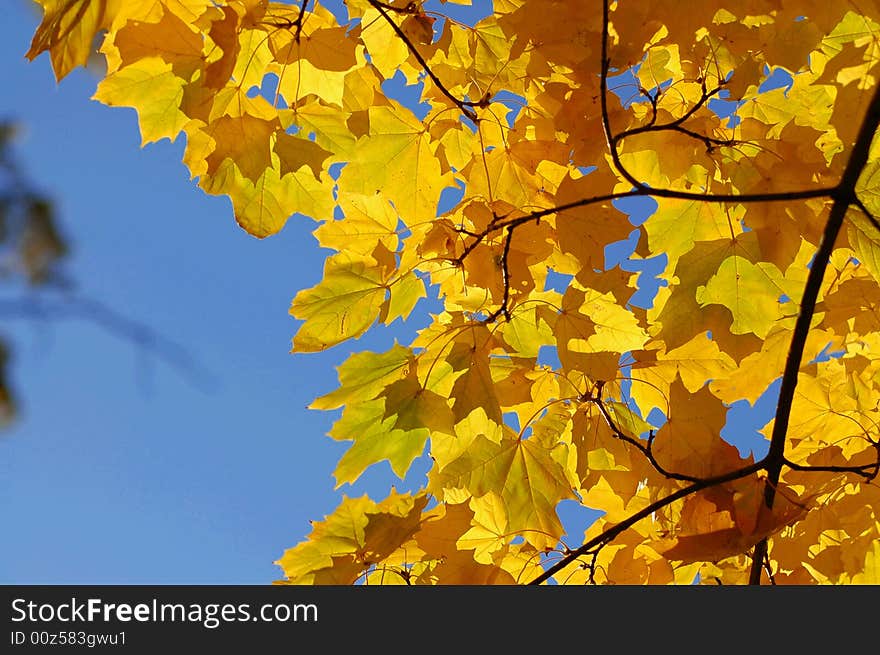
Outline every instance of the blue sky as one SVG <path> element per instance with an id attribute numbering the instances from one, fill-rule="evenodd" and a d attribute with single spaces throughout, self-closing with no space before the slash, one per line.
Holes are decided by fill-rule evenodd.
<path id="1" fill-rule="evenodd" d="M 332 469 L 346 447 L 325 436 L 336 414 L 306 410 L 312 398 L 333 388 L 345 348 L 313 356 L 288 354 L 296 323 L 287 313 L 294 292 L 319 282 L 324 255 L 311 235 L 314 222 L 294 216 L 280 235 L 259 242 L 236 226 L 227 199 L 207 196 L 192 183 L 181 161 L 183 141 L 155 143 L 142 150 L 134 110 L 109 108 L 91 100 L 98 78 L 80 68 L 56 86 L 45 54 L 30 64 L 23 58 L 40 15 L 24 0 L 5 3 L 0 29 L 0 118 L 19 120 L 23 129 L 16 145 L 19 162 L 40 189 L 56 201 L 62 228 L 73 246 L 68 268 L 78 295 L 99 302 L 182 346 L 201 367 L 195 377 L 87 320 L 52 319 L 40 322 L 0 318 L 0 332 L 13 346 L 12 379 L 20 399 L 21 419 L 0 436 L 0 515 L 6 536 L 0 542 L 0 583 L 188 584 L 267 583 L 281 576 L 273 561 L 309 533 L 309 519 L 320 519 L 337 505 L 342 494 L 384 497 L 394 481 L 385 465 L 374 467 L 356 487 L 333 491 Z M 409 339 L 417 323 L 369 335 L 352 344 L 359 349 L 386 350 L 394 338 Z M 8 284 L 0 290 L 0 298 L 18 298 L 23 291 Z"/>

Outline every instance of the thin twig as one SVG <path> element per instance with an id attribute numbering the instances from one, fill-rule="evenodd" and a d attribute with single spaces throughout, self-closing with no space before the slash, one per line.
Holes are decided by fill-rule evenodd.
<path id="1" fill-rule="evenodd" d="M 37 297 L 26 297 L 18 299 L 0 299 L 0 314 L 3 318 L 47 321 L 70 320 L 84 320 L 95 324 L 114 336 L 132 343 L 143 350 L 150 353 L 181 373 L 195 386 L 205 392 L 210 392 L 217 386 L 214 376 L 195 360 L 186 348 L 142 323 L 124 316 L 97 300 L 77 296 L 61 300 L 44 300 Z"/>
<path id="2" fill-rule="evenodd" d="M 599 410 L 609 427 L 617 438 L 633 446 L 643 454 L 658 473 L 669 479 L 690 482 L 696 482 L 701 481 L 701 478 L 667 470 L 657 461 L 653 452 L 653 436 L 648 441 L 646 445 L 641 443 L 640 441 L 623 433 L 615 423 L 610 413 L 597 393 L 597 397 L 589 397 L 583 398 L 584 401 L 589 402 L 597 406 Z M 601 386 L 599 388 L 601 392 Z"/>
<path id="3" fill-rule="evenodd" d="M 598 535 L 571 552 L 554 565 L 546 570 L 529 583 L 533 585 L 542 583 L 566 567 L 573 561 L 601 544 L 609 543 L 620 534 L 640 521 L 666 506 L 701 490 L 743 478 L 753 474 L 763 468 L 762 463 L 756 463 L 723 475 L 705 479 L 681 488 L 667 496 L 649 505 L 620 522 L 608 528 Z"/>
<path id="4" fill-rule="evenodd" d="M 367 0 L 380 13 L 407 47 L 410 52 L 416 59 L 430 78 L 441 92 L 456 105 L 463 114 L 474 123 L 478 123 L 478 117 L 473 108 L 489 106 L 489 96 L 488 92 L 479 101 L 467 101 L 456 97 L 443 83 L 433 71 L 416 47 L 388 13 L 385 4 L 376 0 Z"/>

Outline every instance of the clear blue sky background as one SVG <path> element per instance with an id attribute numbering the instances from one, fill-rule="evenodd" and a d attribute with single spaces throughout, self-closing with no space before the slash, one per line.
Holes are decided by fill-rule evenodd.
<path id="1" fill-rule="evenodd" d="M 351 351 L 341 347 L 319 355 L 288 355 L 296 323 L 287 313 L 294 292 L 319 282 L 324 255 L 311 235 L 312 221 L 295 216 L 280 234 L 260 242 L 236 227 L 227 199 L 206 196 L 195 186 L 181 162 L 184 141 L 155 143 L 142 150 L 134 110 L 109 108 L 90 100 L 98 77 L 79 68 L 57 87 L 45 55 L 30 64 L 23 58 L 40 15 L 27 0 L 6 0 L 0 28 L 0 119 L 17 119 L 24 128 L 16 149 L 24 171 L 56 202 L 62 226 L 74 249 L 67 267 L 81 296 L 98 301 L 184 347 L 203 372 L 195 377 L 90 322 L 61 319 L 38 322 L 0 318 L 0 332 L 14 347 L 10 376 L 19 394 L 22 417 L 0 437 L 0 583 L 185 584 L 264 584 L 281 577 L 273 561 L 309 533 L 309 519 L 320 519 L 338 504 L 342 493 L 383 498 L 393 483 L 399 489 L 416 488 L 424 478 L 425 464 L 415 465 L 404 483 L 395 479 L 386 463 L 370 469 L 355 486 L 334 490 L 333 468 L 346 447 L 325 436 L 336 414 L 306 410 L 309 401 L 336 386 L 335 368 Z M 406 343 L 426 319 L 375 331 L 352 344 L 355 349 L 386 350 L 396 337 Z M 755 422 L 737 410 L 731 418 L 728 438 L 747 452 L 767 414 Z M 567 506 L 562 518 L 581 533 L 587 513 Z M 21 290 L 0 285 L 0 298 L 17 297 Z"/>
<path id="2" fill-rule="evenodd" d="M 273 561 L 309 533 L 309 519 L 320 519 L 337 505 L 343 493 L 384 498 L 394 480 L 387 465 L 374 466 L 356 487 L 333 490 L 332 470 L 346 446 L 325 436 L 336 414 L 306 410 L 309 401 L 335 387 L 337 365 L 347 356 L 344 348 L 311 356 L 288 354 L 297 322 L 287 314 L 294 292 L 319 282 L 324 256 L 311 235 L 314 222 L 294 216 L 280 235 L 259 242 L 236 226 L 227 200 L 202 194 L 181 163 L 184 141 L 155 143 L 142 150 L 134 110 L 106 107 L 91 100 L 98 77 L 80 68 L 56 87 L 46 54 L 30 63 L 23 58 L 40 16 L 26 0 L 6 0 L 0 30 L 0 118 L 20 120 L 23 130 L 16 146 L 19 162 L 39 188 L 56 200 L 62 228 L 74 247 L 68 268 L 80 293 L 182 345 L 207 374 L 194 378 L 90 321 L 52 320 L 41 322 L 0 319 L 0 333 L 13 344 L 12 380 L 20 397 L 22 417 L 0 436 L 0 583 L 214 584 L 267 583 L 281 576 Z M 395 334 L 406 340 L 418 325 L 399 326 L 355 341 L 357 349 L 387 350 Z M 416 468 L 401 489 L 413 486 L 425 472 Z M 0 285 L 0 298 L 17 297 L 20 290 Z"/>

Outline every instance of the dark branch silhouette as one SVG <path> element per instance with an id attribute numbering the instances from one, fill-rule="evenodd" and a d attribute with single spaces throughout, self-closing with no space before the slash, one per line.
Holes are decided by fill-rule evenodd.
<path id="1" fill-rule="evenodd" d="M 751 465 L 720 476 L 699 480 L 670 494 L 635 513 L 628 518 L 606 529 L 600 534 L 586 542 L 581 546 L 571 551 L 555 564 L 547 569 L 529 583 L 533 585 L 542 583 L 565 568 L 578 558 L 588 553 L 593 549 L 608 543 L 641 520 L 650 516 L 655 512 L 678 500 L 685 498 L 701 490 L 743 478 L 753 474 L 763 469 L 762 463 L 758 462 Z"/>
<path id="2" fill-rule="evenodd" d="M 75 320 L 91 323 L 115 337 L 132 344 L 142 351 L 155 357 L 177 371 L 193 386 L 204 392 L 213 391 L 216 386 L 216 379 L 191 354 L 184 346 L 168 338 L 146 324 L 130 318 L 96 300 L 74 295 L 60 298 L 46 299 L 35 294 L 15 299 L 0 298 L 0 318 L 48 322 Z"/>
<path id="3" fill-rule="evenodd" d="M 449 90 L 432 70 L 422 55 L 396 22 L 389 16 L 388 9 L 396 9 L 376 0 L 368 0 L 371 4 L 391 26 L 395 33 L 406 45 L 431 80 L 444 95 L 457 106 L 464 115 L 474 123 L 478 123 L 479 119 L 474 107 L 487 107 L 490 101 L 490 92 L 486 92 L 484 96 L 478 101 L 471 101 L 458 98 Z M 416 13 L 413 11 L 404 11 L 400 13 Z"/>

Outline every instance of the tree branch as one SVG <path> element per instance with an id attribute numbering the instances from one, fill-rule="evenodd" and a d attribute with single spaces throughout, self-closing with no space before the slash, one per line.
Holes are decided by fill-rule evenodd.
<path id="1" fill-rule="evenodd" d="M 580 556 L 587 554 L 595 547 L 611 541 L 624 531 L 655 512 L 672 503 L 704 489 L 749 476 L 763 468 L 763 464 L 759 462 L 723 475 L 698 481 L 691 484 L 651 504 L 624 520 L 607 529 L 600 534 L 569 553 L 558 562 L 547 569 L 528 584 L 534 585 L 542 583 L 563 569 Z"/>
<path id="2" fill-rule="evenodd" d="M 503 249 L 499 264 L 502 270 L 503 297 L 499 307 L 482 321 L 488 323 L 494 322 L 498 317 L 503 315 L 506 320 L 510 321 L 510 314 L 508 305 L 510 297 L 510 290 L 509 267 L 508 261 L 514 227 L 508 227 L 504 242 Z"/>
<path id="3" fill-rule="evenodd" d="M 657 472 L 667 478 L 687 482 L 700 482 L 700 478 L 667 470 L 656 460 L 653 451 L 653 431 L 646 445 L 642 444 L 639 440 L 629 436 L 620 430 L 601 398 L 601 393 L 604 383 L 598 383 L 595 395 L 583 397 L 582 400 L 596 405 L 615 437 L 633 446 L 642 453 Z"/>
<path id="4" fill-rule="evenodd" d="M 604 135 L 614 168 L 642 195 L 685 200 L 694 200 L 712 202 L 733 202 L 744 203 L 790 201 L 832 196 L 838 187 L 805 189 L 781 192 L 746 194 L 704 194 L 672 189 L 656 188 L 649 187 L 632 175 L 621 162 L 617 146 L 623 136 L 650 130 L 669 129 L 680 126 L 680 122 L 675 121 L 660 126 L 654 125 L 642 129 L 638 128 L 616 135 L 612 131 L 608 106 L 608 77 L 610 62 L 608 47 L 610 18 L 609 0 L 603 0 L 603 23 L 602 28 L 600 90 L 600 108 Z M 686 112 L 685 117 L 692 115 Z"/>
<path id="5" fill-rule="evenodd" d="M 810 267 L 786 360 L 768 453 L 764 460 L 768 474 L 764 496 L 766 507 L 772 508 L 782 468 L 785 463 L 784 448 L 798 375 L 818 296 L 827 266 L 849 205 L 856 203 L 855 186 L 868 158 L 871 142 L 880 122 L 880 87 L 878 87 L 870 103 L 840 182 L 832 194 L 833 204 L 817 251 Z M 767 551 L 767 538 L 756 544 L 750 576 L 750 584 L 760 584 L 761 566 Z"/>
<path id="6" fill-rule="evenodd" d="M 46 321 L 71 319 L 88 321 L 121 339 L 126 340 L 163 361 L 186 377 L 195 386 L 205 392 L 212 390 L 216 383 L 212 375 L 203 368 L 182 345 L 160 334 L 146 325 L 122 315 L 99 301 L 81 297 L 74 297 L 68 300 L 45 301 L 37 297 L 26 297 L 18 299 L 0 299 L 0 316 L 5 318 Z"/>
<path id="7" fill-rule="evenodd" d="M 376 0 L 368 0 L 370 4 L 378 11 L 389 24 L 397 35 L 405 44 L 410 52 L 416 59 L 430 78 L 441 92 L 458 107 L 463 114 L 474 123 L 478 123 L 478 116 L 472 107 L 483 107 L 488 105 L 489 97 L 488 91 L 479 101 L 468 101 L 457 98 L 443 83 L 432 70 L 422 55 L 396 22 L 392 19 L 387 10 L 388 6 Z M 405 11 L 401 13 L 413 13 Z"/>
<path id="8" fill-rule="evenodd" d="M 870 481 L 877 477 L 880 467 L 880 458 L 875 462 L 870 464 L 846 466 L 842 465 L 803 465 L 795 463 L 783 457 L 783 464 L 792 470 L 804 472 L 821 472 L 852 473 L 865 478 Z"/>

